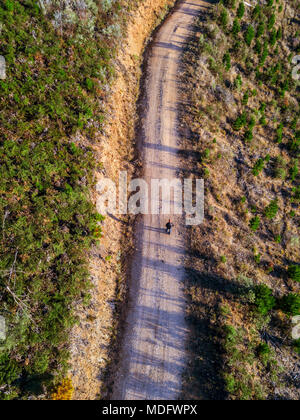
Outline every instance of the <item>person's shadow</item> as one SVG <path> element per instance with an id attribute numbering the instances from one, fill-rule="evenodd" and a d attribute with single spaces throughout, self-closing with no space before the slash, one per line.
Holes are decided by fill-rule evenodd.
<path id="1" fill-rule="evenodd" d="M 166 233 L 166 229 L 164 228 L 157 228 L 149 226 L 145 226 L 145 228 L 144 226 L 145 230 L 148 230 L 160 233 Z"/>

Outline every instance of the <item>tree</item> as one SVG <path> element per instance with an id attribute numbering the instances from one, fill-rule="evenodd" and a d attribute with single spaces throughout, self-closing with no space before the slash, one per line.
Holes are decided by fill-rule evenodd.
<path id="1" fill-rule="evenodd" d="M 258 18 L 261 14 L 261 7 L 258 3 L 253 10 L 252 15 L 253 19 L 254 19 Z"/>
<path id="2" fill-rule="evenodd" d="M 245 7 L 244 2 L 240 2 L 237 10 L 237 17 L 240 19 L 242 19 L 245 13 Z"/>
<path id="3" fill-rule="evenodd" d="M 278 301 L 278 307 L 284 312 L 288 315 L 293 316 L 299 315 L 300 313 L 300 295 L 295 293 L 288 293 L 290 294 L 284 296 L 280 299 Z"/>
<path id="4" fill-rule="evenodd" d="M 226 53 L 225 53 L 223 58 L 223 62 L 225 66 L 226 71 L 230 71 L 229 70 L 231 67 L 231 58 L 229 52 L 228 52 Z"/>
<path id="5" fill-rule="evenodd" d="M 228 23 L 229 17 L 228 19 L 228 14 L 227 10 L 223 8 L 223 9 L 220 15 L 220 23 L 224 30 L 226 30 Z"/>
<path id="6" fill-rule="evenodd" d="M 278 204 L 277 199 L 273 200 L 272 200 L 269 205 L 265 208 L 265 216 L 269 219 L 271 220 L 272 219 L 277 215 L 278 209 Z"/>
<path id="7" fill-rule="evenodd" d="M 252 218 L 250 222 L 250 227 L 253 232 L 256 232 L 258 229 L 260 225 L 260 220 L 259 216 L 256 216 Z"/>
<path id="8" fill-rule="evenodd" d="M 276 44 L 277 38 L 277 33 L 275 29 L 274 28 L 272 32 L 271 32 L 269 41 L 271 46 L 274 46 Z"/>
<path id="9" fill-rule="evenodd" d="M 260 284 L 262 285 L 259 285 L 254 288 L 255 300 L 255 304 L 257 308 L 257 311 L 263 315 L 266 315 L 275 307 L 276 301 L 273 295 L 272 294 L 272 290 L 264 284 Z"/>
<path id="10" fill-rule="evenodd" d="M 272 14 L 268 22 L 268 30 L 271 30 L 273 27 L 276 21 L 276 19 L 275 14 Z"/>
<path id="11" fill-rule="evenodd" d="M 241 27 L 239 22 L 237 18 L 235 18 L 233 23 L 232 32 L 234 36 L 235 38 L 241 30 Z"/>
<path id="12" fill-rule="evenodd" d="M 246 106 L 248 104 L 249 98 L 249 93 L 250 92 L 246 91 L 242 99 L 242 105 Z"/>
<path id="13" fill-rule="evenodd" d="M 295 281 L 300 282 L 300 266 L 298 265 L 290 265 L 288 269 L 288 277 L 293 280 Z"/>
<path id="14" fill-rule="evenodd" d="M 261 157 L 255 164 L 253 169 L 252 172 L 254 176 L 258 176 L 261 171 L 263 170 L 264 166 L 264 161 Z"/>
<path id="15" fill-rule="evenodd" d="M 244 36 L 246 44 L 250 47 L 253 39 L 254 39 L 255 35 L 255 31 L 252 25 L 249 25 L 246 32 L 245 31 L 245 36 Z"/>
<path id="16" fill-rule="evenodd" d="M 260 22 L 257 29 L 256 36 L 258 38 L 262 36 L 264 34 L 265 30 L 265 24 L 264 22 Z"/>

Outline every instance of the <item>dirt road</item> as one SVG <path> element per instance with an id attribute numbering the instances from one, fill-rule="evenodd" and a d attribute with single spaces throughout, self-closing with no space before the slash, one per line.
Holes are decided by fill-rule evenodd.
<path id="1" fill-rule="evenodd" d="M 171 236 L 165 234 L 164 228 L 169 216 L 146 215 L 138 221 L 136 233 L 137 241 L 137 249 L 133 259 L 131 276 L 129 304 L 119 368 L 116 374 L 112 399 L 126 400 L 178 399 L 181 389 L 181 378 L 186 359 L 185 352 L 187 329 L 185 322 L 185 302 L 183 290 L 183 281 L 184 273 L 182 261 L 185 253 L 184 230 L 184 222 L 181 217 L 171 217 L 176 224 Z M 209 7 L 207 2 L 197 0 L 182 1 L 156 34 L 147 63 L 145 110 L 143 122 L 143 131 L 142 154 L 144 165 L 144 177 L 150 186 L 150 179 L 177 178 L 180 162 L 177 152 L 179 142 L 177 126 L 178 76 L 181 55 L 192 30 L 191 24 L 201 9 Z"/>

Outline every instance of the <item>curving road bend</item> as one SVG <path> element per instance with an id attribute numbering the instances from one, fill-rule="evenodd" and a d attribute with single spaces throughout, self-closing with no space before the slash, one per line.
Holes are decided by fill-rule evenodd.
<path id="1" fill-rule="evenodd" d="M 181 216 L 172 217 L 175 227 L 171 236 L 165 234 L 164 228 L 169 216 L 147 215 L 140 218 L 137 224 L 136 235 L 137 248 L 132 262 L 128 310 L 119 365 L 116 373 L 112 400 L 174 400 L 180 397 L 182 374 L 186 360 L 185 351 L 187 332 L 185 321 L 185 302 L 183 288 L 185 243 L 183 234 L 184 222 Z M 187 41 L 191 34 L 193 21 L 200 11 L 209 7 L 208 2 L 200 0 L 181 1 L 156 34 L 147 62 L 145 109 L 144 114 L 142 140 L 142 156 L 144 164 L 144 177 L 150 186 L 151 179 L 172 179 L 177 177 L 180 164 L 178 154 L 179 136 L 177 128 L 178 76 L 181 57 Z"/>

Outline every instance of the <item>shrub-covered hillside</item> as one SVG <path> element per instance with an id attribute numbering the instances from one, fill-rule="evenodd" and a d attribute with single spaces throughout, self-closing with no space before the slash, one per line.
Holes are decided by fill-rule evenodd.
<path id="1" fill-rule="evenodd" d="M 2 399 L 23 398 L 46 395 L 56 383 L 60 383 L 68 367 L 68 334 L 75 321 L 74 308 L 78 302 L 88 301 L 89 278 L 87 270 L 86 250 L 101 237 L 101 216 L 94 211 L 89 192 L 93 183 L 94 160 L 92 151 L 95 132 L 101 130 L 105 112 L 100 108 L 114 74 L 113 60 L 126 23 L 126 17 L 140 1 L 134 0 L 70 1 L 0 0 L 0 31 L 1 35 L 0 54 L 6 60 L 6 78 L 0 81 L 0 172 L 0 237 L 0 314 L 6 319 L 7 339 L 0 342 L 0 395 Z"/>
<path id="2" fill-rule="evenodd" d="M 198 23 L 198 38 L 191 41 L 185 59 L 183 79 L 184 91 L 194 92 L 185 97 L 185 105 L 181 108 L 185 149 L 191 150 L 190 161 L 194 163 L 195 177 L 204 176 L 206 186 L 206 218 L 202 225 L 190 230 L 190 256 L 186 266 L 189 276 L 187 291 L 190 298 L 188 317 L 192 328 L 191 345 L 191 360 L 186 381 L 186 397 L 217 399 L 299 399 L 299 340 L 292 336 L 292 317 L 300 314 L 299 275 L 299 149 L 300 135 L 299 82 L 293 77 L 294 57 L 300 54 L 299 1 L 266 0 L 251 7 L 245 3 L 232 0 L 224 0 L 212 8 L 210 14 L 204 13 Z"/>

